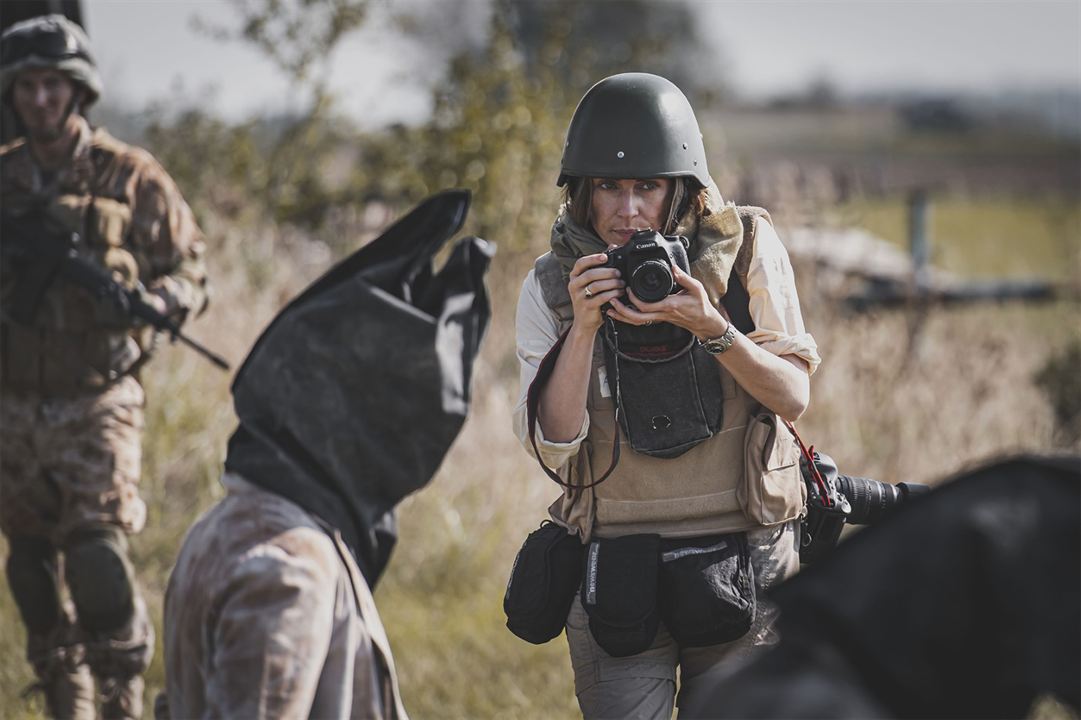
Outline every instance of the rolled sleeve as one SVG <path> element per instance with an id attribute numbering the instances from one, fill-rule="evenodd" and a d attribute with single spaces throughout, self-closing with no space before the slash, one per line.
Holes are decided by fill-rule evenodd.
<path id="1" fill-rule="evenodd" d="M 816 342 L 804 325 L 797 293 L 794 274 L 788 254 L 771 224 L 760 220 L 757 224 L 755 236 L 756 245 L 747 277 L 747 290 L 749 297 L 749 312 L 756 328 L 747 337 L 759 346 L 778 356 L 795 355 L 807 363 L 809 374 L 814 372 L 821 362 Z"/>
<path id="2" fill-rule="evenodd" d="M 536 456 L 530 441 L 526 407 L 528 390 L 536 375 L 540 364 L 559 337 L 559 320 L 544 302 L 539 283 L 531 269 L 525 280 L 518 303 L 516 315 L 516 340 L 520 374 L 520 390 L 513 416 L 514 429 L 520 441 L 530 454 Z M 538 423 L 534 435 L 541 462 L 551 468 L 561 468 L 576 455 L 590 427 L 587 412 L 577 437 L 567 442 L 554 442 L 546 440 Z"/>

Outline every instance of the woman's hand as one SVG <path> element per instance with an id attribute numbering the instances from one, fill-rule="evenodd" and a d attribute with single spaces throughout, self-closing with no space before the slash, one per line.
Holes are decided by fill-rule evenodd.
<path id="1" fill-rule="evenodd" d="M 732 347 L 715 358 L 728 370 L 739 385 L 758 401 L 786 419 L 794 421 L 805 411 L 809 401 L 809 379 L 805 360 L 793 355 L 776 356 L 759 346 L 738 332 Z M 677 267 L 673 267 L 673 276 L 683 290 L 654 303 L 644 303 L 628 293 L 635 307 L 614 300 L 609 315 L 615 319 L 638 324 L 653 322 L 668 322 L 686 329 L 701 339 L 720 337 L 727 331 L 730 323 L 726 313 L 711 304 L 702 284 Z"/>
<path id="2" fill-rule="evenodd" d="M 624 293 L 625 285 L 617 269 L 605 266 L 607 254 L 597 253 L 579 258 L 570 273 L 568 288 L 573 307 L 574 319 L 547 384 L 539 394 L 538 421 L 545 438 L 553 442 L 572 442 L 585 423 L 586 405 L 596 332 L 604 322 L 601 306 Z"/>
<path id="3" fill-rule="evenodd" d="M 592 337 L 603 323 L 602 305 L 624 294 L 625 284 L 616 268 L 603 267 L 608 257 L 604 252 L 580 257 L 571 271 L 568 286 L 568 291 L 573 305 L 574 325 Z"/>
<path id="4" fill-rule="evenodd" d="M 635 325 L 651 324 L 655 322 L 667 322 L 683 328 L 700 338 L 718 337 L 726 332 L 729 322 L 723 313 L 711 303 L 703 285 L 676 266 L 672 266 L 673 276 L 682 291 L 668 296 L 654 303 L 645 303 L 635 296 L 632 291 L 627 291 L 634 307 L 613 299 L 608 315 L 616 320 Z"/>

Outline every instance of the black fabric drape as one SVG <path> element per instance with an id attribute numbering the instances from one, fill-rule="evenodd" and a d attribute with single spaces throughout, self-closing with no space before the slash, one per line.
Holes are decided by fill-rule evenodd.
<path id="1" fill-rule="evenodd" d="M 971 471 L 904 505 L 880 524 L 860 531 L 839 545 L 834 554 L 775 589 L 773 595 L 781 610 L 780 645 L 681 707 L 681 717 L 702 718 L 1023 718 L 1036 698 L 1049 693 L 1078 710 L 1081 697 L 1081 458 L 1018 456 Z"/>
<path id="2" fill-rule="evenodd" d="M 469 407 L 472 368 L 491 314 L 484 279 L 495 247 L 474 236 L 457 241 L 440 271 L 433 273 L 433 257 L 464 222 L 470 201 L 467 191 L 447 191 L 429 198 L 379 237 L 331 269 L 284 308 L 255 343 L 232 385 L 239 426 L 229 443 L 225 469 L 293 501 L 341 532 L 372 587 L 384 568 L 396 537 L 393 508 L 403 497 L 429 483 L 464 422 Z"/>

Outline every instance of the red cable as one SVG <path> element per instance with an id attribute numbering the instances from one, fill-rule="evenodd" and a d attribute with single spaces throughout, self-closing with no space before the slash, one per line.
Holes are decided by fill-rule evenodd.
<path id="1" fill-rule="evenodd" d="M 795 429 L 794 425 L 781 417 L 782 421 L 795 438 L 800 448 L 802 454 L 811 469 L 811 473 L 819 489 L 820 496 L 823 500 L 823 504 L 829 507 L 833 507 L 835 503 L 829 493 L 826 483 L 814 461 L 814 447 L 807 448 Z"/>

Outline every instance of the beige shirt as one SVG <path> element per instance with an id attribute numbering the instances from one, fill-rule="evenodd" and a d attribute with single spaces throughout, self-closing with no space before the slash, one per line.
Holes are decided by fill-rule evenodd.
<path id="1" fill-rule="evenodd" d="M 746 289 L 749 296 L 749 312 L 756 328 L 747 337 L 776 356 L 794 355 L 806 361 L 812 374 L 821 362 L 816 343 L 804 326 L 791 263 L 786 250 L 770 222 L 759 221 L 756 226 L 756 247 L 749 266 Z M 516 315 L 517 348 L 520 370 L 520 392 L 513 419 L 515 432 L 528 451 L 533 452 L 529 438 L 526 410 L 526 396 L 541 361 L 559 337 L 559 320 L 544 301 L 539 282 L 532 269 L 526 278 L 521 292 Z M 536 426 L 535 437 L 541 459 L 548 467 L 559 468 L 576 455 L 589 429 L 588 412 L 577 437 L 566 443 L 551 442 L 544 438 L 540 426 Z"/>
<path id="2" fill-rule="evenodd" d="M 164 620 L 167 701 L 171 718 L 405 718 L 388 642 L 368 586 L 337 532 L 332 538 L 311 515 L 289 500 L 255 486 L 233 473 L 222 478 L 229 494 L 197 522 L 186 536 L 166 592 Z"/>

